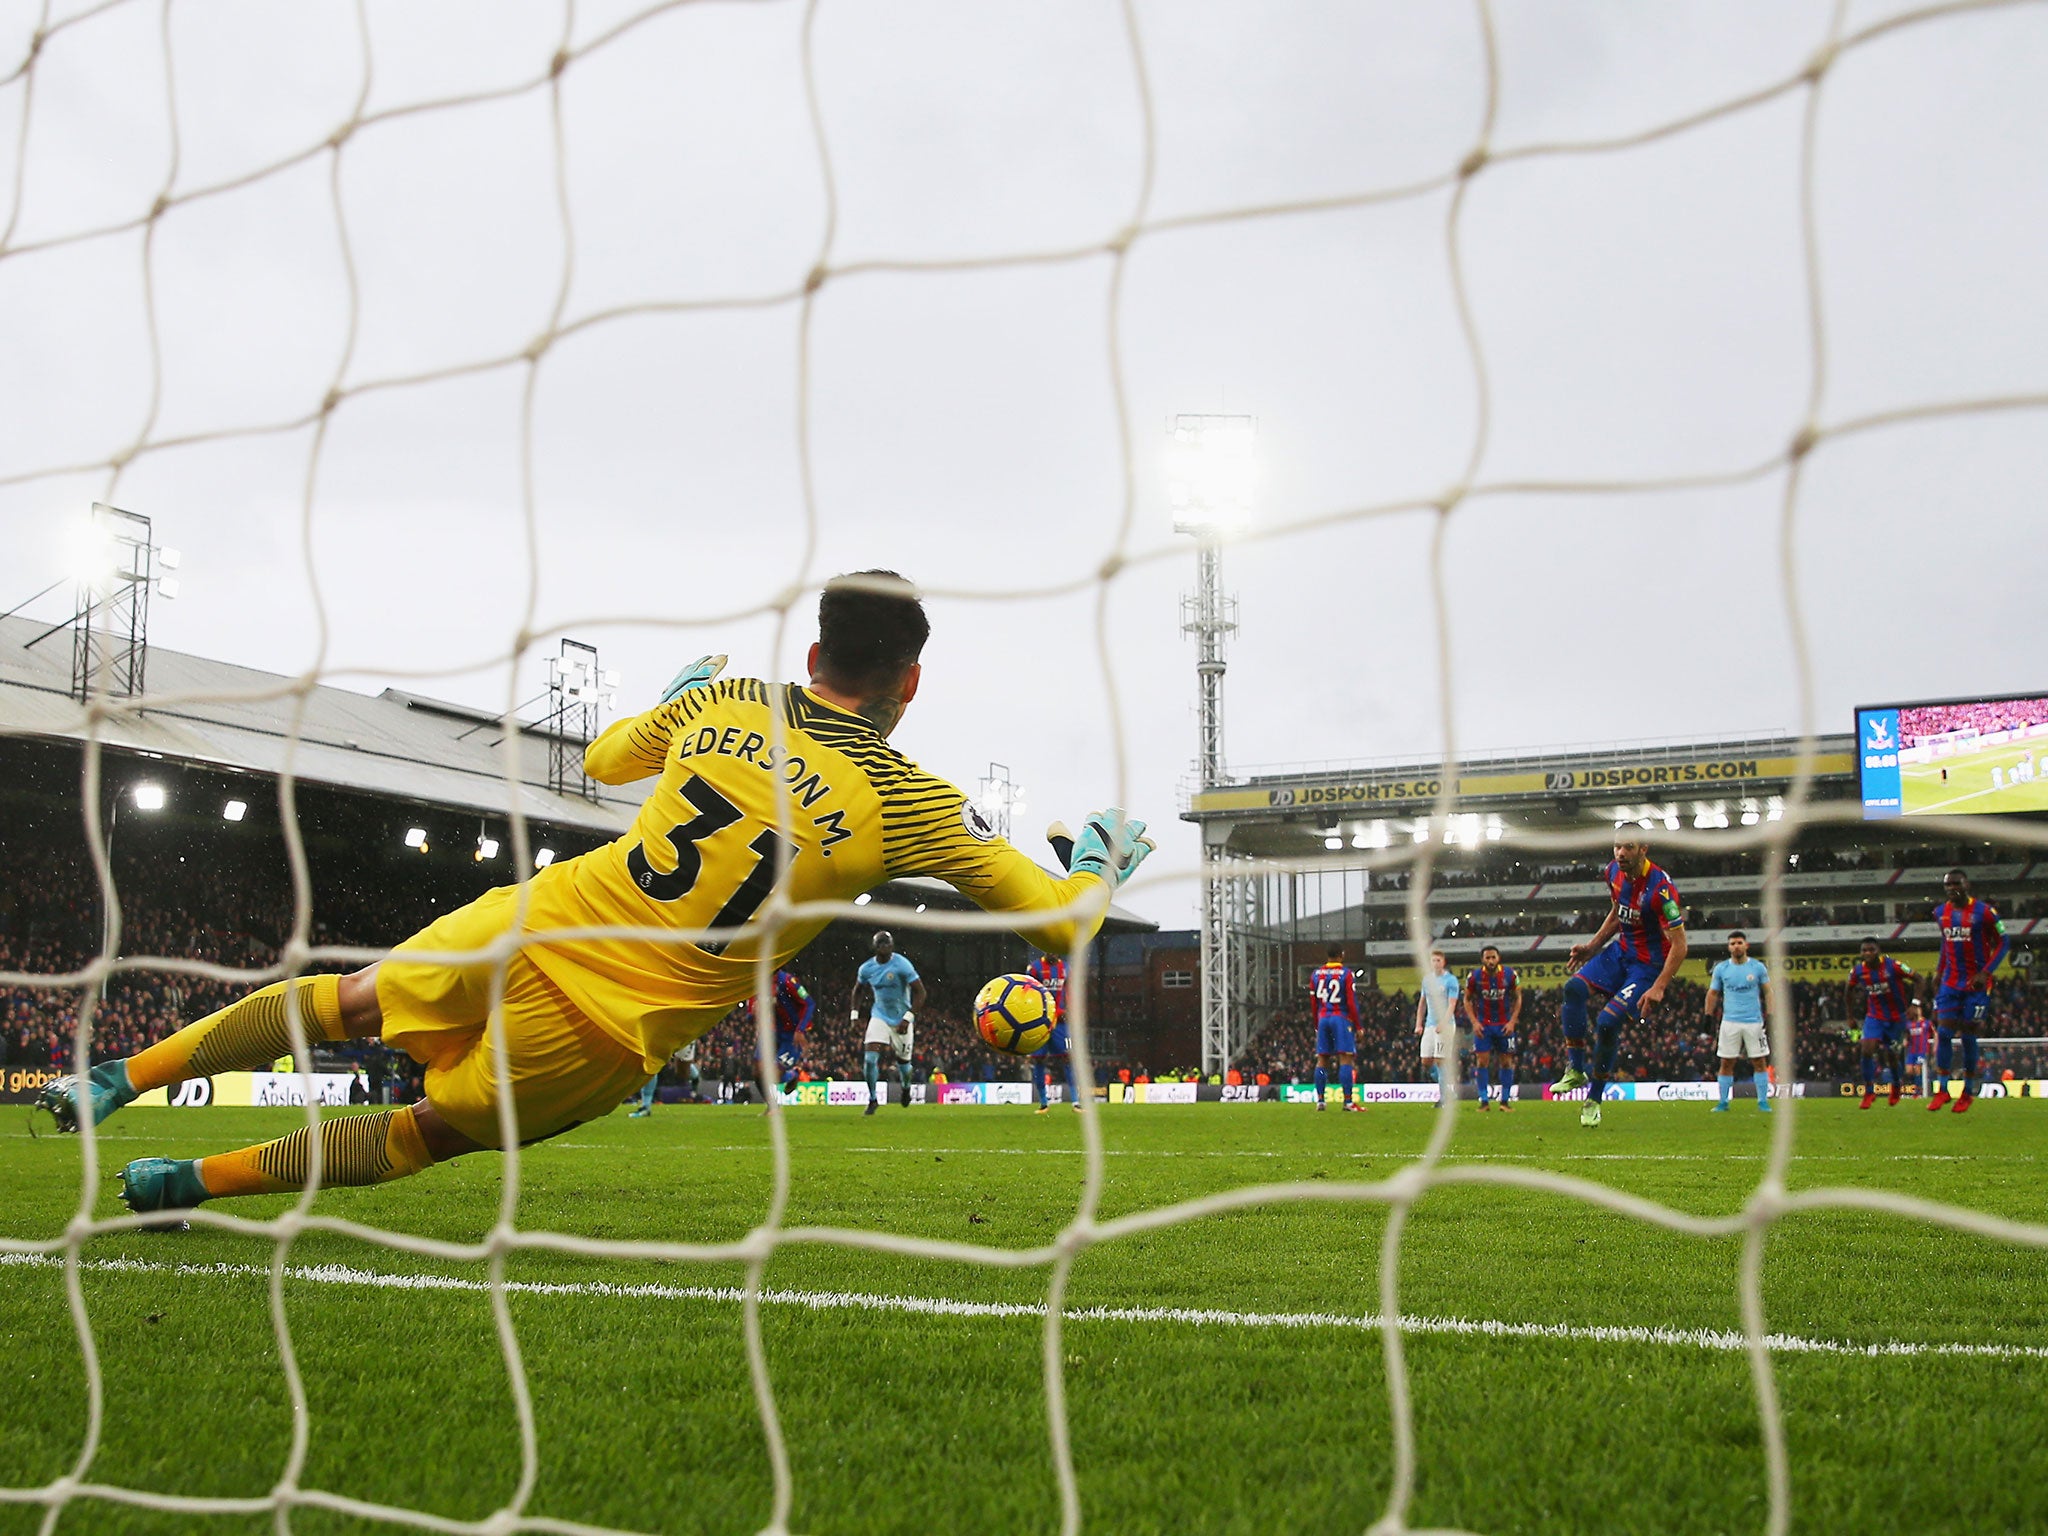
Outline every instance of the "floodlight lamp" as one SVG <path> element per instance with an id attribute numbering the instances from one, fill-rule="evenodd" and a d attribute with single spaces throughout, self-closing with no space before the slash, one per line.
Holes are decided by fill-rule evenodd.
<path id="1" fill-rule="evenodd" d="M 166 600 L 174 600 L 179 596 L 180 584 L 178 579 L 174 577 L 158 577 L 156 581 L 156 589 L 159 596 Z"/>
<path id="2" fill-rule="evenodd" d="M 1163 457 L 1168 504 L 1174 513 L 1176 530 L 1204 536 L 1241 531 L 1251 521 L 1257 486 L 1255 425 L 1251 416 L 1176 416 Z"/>
<path id="3" fill-rule="evenodd" d="M 1388 822 L 1382 820 L 1375 820 L 1370 827 L 1371 846 L 1378 848 L 1385 848 L 1389 846 L 1390 838 Z"/>
<path id="4" fill-rule="evenodd" d="M 424 851 L 426 843 L 427 834 L 425 829 L 417 826 L 410 828 L 405 832 L 403 840 L 405 846 Z"/>
<path id="5" fill-rule="evenodd" d="M 1323 837 L 1323 845 L 1326 850 L 1339 850 L 1345 845 L 1342 836 L 1333 832 Z"/>
<path id="6" fill-rule="evenodd" d="M 161 811 L 166 803 L 166 795 L 163 785 L 153 782 L 142 782 L 135 786 L 133 796 L 135 805 L 138 810 L 149 812 Z"/>
<path id="7" fill-rule="evenodd" d="M 1369 835 L 1365 829 L 1361 828 L 1353 832 L 1349 845 L 1355 849 L 1366 849 L 1372 846 Z"/>
<path id="8" fill-rule="evenodd" d="M 1782 819 L 1785 810 L 1783 798 L 1777 795 L 1768 796 L 1766 804 L 1767 809 L 1766 820 L 1775 821 Z"/>
<path id="9" fill-rule="evenodd" d="M 546 847 L 541 847 L 534 852 L 534 862 L 536 869 L 545 868 L 553 862 L 556 856 L 553 849 Z"/>
<path id="10" fill-rule="evenodd" d="M 872 898 L 870 893 L 862 892 L 853 899 L 856 906 L 863 906 L 868 905 Z"/>
<path id="11" fill-rule="evenodd" d="M 1674 831 L 1680 828 L 1680 818 L 1675 808 L 1666 808 L 1663 817 L 1663 822 L 1666 829 Z"/>
<path id="12" fill-rule="evenodd" d="M 922 913 L 927 910 L 927 904 L 921 902 L 915 905 L 915 912 Z"/>
<path id="13" fill-rule="evenodd" d="M 1503 837 L 1505 829 L 1503 818 L 1498 813 L 1489 813 L 1486 819 L 1485 835 L 1488 841 L 1498 841 Z"/>
<path id="14" fill-rule="evenodd" d="M 158 565 L 164 570 L 175 570 L 179 568 L 182 558 L 181 552 L 176 547 L 160 546 L 156 551 Z"/>
<path id="15" fill-rule="evenodd" d="M 601 673 L 601 682 L 606 689 L 615 690 L 621 685 L 621 675 L 619 671 L 614 669 L 607 669 Z"/>
<path id="16" fill-rule="evenodd" d="M 1412 841 L 1417 844 L 1427 843 L 1430 839 L 1430 823 L 1426 820 L 1414 822 L 1412 830 Z"/>
<path id="17" fill-rule="evenodd" d="M 477 858 L 479 862 L 486 860 L 494 859 L 498 854 L 500 845 L 497 839 L 486 836 L 481 836 L 478 841 L 477 848 Z"/>
<path id="18" fill-rule="evenodd" d="M 91 585 L 100 582 L 112 573 L 116 557 L 115 544 L 108 530 L 97 518 L 89 515 L 67 520 L 63 535 L 65 571 L 81 584 Z"/>
<path id="19" fill-rule="evenodd" d="M 247 811 L 246 803 L 237 799 L 231 799 L 224 805 L 222 814 L 224 820 L 231 822 L 239 822 L 243 820 Z"/>

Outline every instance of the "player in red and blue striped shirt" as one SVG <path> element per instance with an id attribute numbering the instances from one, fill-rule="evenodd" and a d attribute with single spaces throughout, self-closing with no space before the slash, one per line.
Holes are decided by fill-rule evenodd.
<path id="1" fill-rule="evenodd" d="M 1064 1003 L 1068 969 L 1064 958 L 1039 952 L 1027 964 L 1025 972 L 1041 983 L 1052 999 L 1054 1028 L 1046 1044 L 1031 1058 L 1034 1095 L 1038 1113 L 1048 1113 L 1048 1063 L 1057 1059 L 1063 1072 L 1067 1090 L 1067 1102 L 1078 1110 L 1070 1056 L 1070 1039 L 1067 1029 Z"/>
<path id="2" fill-rule="evenodd" d="M 780 968 L 775 973 L 771 987 L 773 1005 L 777 1063 L 781 1069 L 780 1090 L 786 1093 L 796 1086 L 806 1035 L 813 1021 L 814 1001 L 795 973 L 787 968 Z M 750 1027 L 754 1016 L 752 998 L 741 1004 L 742 1017 Z"/>
<path id="3" fill-rule="evenodd" d="M 1559 1016 L 1568 1047 L 1569 1070 L 1552 1088 L 1556 1096 L 1587 1087 L 1580 1124 L 1597 1127 L 1601 1121 L 1600 1100 L 1616 1057 L 1622 1025 L 1639 1018 L 1664 999 L 1667 985 L 1687 955 L 1684 907 L 1667 873 L 1650 861 L 1648 841 L 1618 837 L 1613 846 L 1614 859 L 1604 872 L 1612 902 L 1609 914 L 1590 941 L 1570 947 L 1569 963 L 1576 969 L 1564 986 Z M 1597 1020 L 1597 1039 L 1589 1078 L 1585 1043 L 1590 995 L 1596 990 L 1608 996 Z"/>
<path id="4" fill-rule="evenodd" d="M 1463 1001 L 1475 1044 L 1475 1072 L 1480 1110 L 1487 1110 L 1496 1066 L 1500 1074 L 1500 1102 L 1502 1110 L 1511 1110 L 1514 1079 L 1514 1037 L 1522 1006 L 1522 995 L 1514 969 L 1504 966 L 1499 948 L 1490 944 L 1482 947 L 1481 966 L 1467 977 Z"/>
<path id="5" fill-rule="evenodd" d="M 1316 1015 L 1316 1065 L 1314 1078 L 1318 1111 L 1324 1108 L 1329 1068 L 1333 1062 L 1337 1064 L 1345 1112 L 1361 1107 L 1354 1102 L 1355 1066 L 1355 1036 L 1359 1021 L 1354 975 L 1345 962 L 1342 946 L 1332 945 L 1327 952 L 1326 961 L 1311 974 L 1311 989 Z"/>
<path id="6" fill-rule="evenodd" d="M 1916 980 L 1910 968 L 1883 954 L 1880 942 L 1873 937 L 1862 941 L 1859 960 L 1851 966 L 1844 992 L 1853 1019 L 1858 992 L 1862 992 L 1865 1011 L 1861 1034 L 1863 1096 L 1860 1107 L 1866 1109 L 1875 1103 L 1876 1065 L 1881 1041 L 1891 1075 L 1889 1104 L 1899 1103 L 1903 1086 L 1903 1043 L 1906 1026 L 1906 1008 L 1914 999 Z"/>
<path id="7" fill-rule="evenodd" d="M 1954 1100 L 1953 1112 L 1967 1112 L 1981 1088 L 1978 1036 L 1989 1008 L 1993 974 L 2009 951 L 2002 920 L 1988 902 L 1972 898 L 1966 874 L 1959 868 L 1948 872 L 1944 884 L 1946 899 L 1935 911 L 1941 943 L 1936 978 L 1937 1065 L 1944 1079 L 1927 1106 L 1935 1112 L 1951 1102 L 1945 1083 L 1952 1064 L 1953 1037 L 1960 1026 L 1963 1038 L 1964 1093 Z"/>

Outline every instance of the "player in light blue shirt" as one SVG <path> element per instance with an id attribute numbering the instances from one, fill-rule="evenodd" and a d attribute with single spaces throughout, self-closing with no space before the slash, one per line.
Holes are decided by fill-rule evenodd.
<path id="1" fill-rule="evenodd" d="M 1431 951 L 1431 969 L 1422 979 L 1418 995 L 1415 1028 L 1419 1039 L 1421 1058 L 1433 1081 L 1445 1085 L 1442 1063 L 1447 1060 L 1452 1063 L 1454 1080 L 1456 1059 L 1456 1011 L 1460 996 L 1460 985 L 1457 976 L 1448 970 L 1447 959 L 1442 951 Z"/>
<path id="2" fill-rule="evenodd" d="M 873 936 L 873 956 L 860 965 L 852 994 L 850 1011 L 853 1022 L 859 1022 L 863 988 L 870 993 L 873 1003 L 864 1040 L 864 1074 L 870 1100 L 864 1114 L 876 1112 L 881 1048 L 893 1048 L 905 1106 L 910 1102 L 914 1017 L 914 1010 L 924 1006 L 926 989 L 910 959 L 895 950 L 891 933 L 882 930 Z"/>
<path id="3" fill-rule="evenodd" d="M 1737 1060 L 1745 1054 L 1752 1060 L 1757 1109 L 1769 1113 L 1769 1049 L 1765 1027 L 1770 981 L 1766 966 L 1749 955 L 1747 936 L 1737 929 L 1728 938 L 1729 957 L 1712 967 L 1705 1008 L 1710 1019 L 1718 1009 L 1722 1020 L 1719 1045 L 1718 1101 L 1714 1112 L 1729 1110 Z"/>

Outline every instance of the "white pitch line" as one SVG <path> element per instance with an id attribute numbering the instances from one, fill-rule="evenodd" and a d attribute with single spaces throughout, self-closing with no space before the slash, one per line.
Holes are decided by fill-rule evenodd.
<path id="1" fill-rule="evenodd" d="M 1403 1315 L 1401 1328 L 1410 1334 L 1580 1342 L 1649 1344 L 1730 1353 L 1747 1350 L 1747 1338 L 1740 1332 L 1710 1329 L 1520 1323 L 1499 1320 Z M 1377 1316 L 1318 1312 L 1246 1312 L 1205 1307 L 1071 1307 L 1062 1314 L 1068 1322 L 1174 1323 L 1187 1326 L 1251 1329 L 1338 1329 L 1370 1333 L 1381 1327 Z M 820 1311 L 853 1311 L 979 1318 L 1042 1319 L 1045 1311 L 1040 1305 L 852 1292 L 764 1289 L 759 1296 L 764 1304 Z M 1769 1333 L 1764 1342 L 1773 1353 L 1876 1358 L 1933 1356 L 2002 1359 L 2048 1359 L 2048 1346 L 1894 1341 L 1870 1344 Z M 507 1281 L 503 1290 L 515 1294 L 739 1303 L 744 1297 L 740 1287 L 645 1283 Z M 401 1290 L 489 1293 L 489 1283 L 436 1274 L 394 1274 L 335 1264 L 287 1267 L 286 1276 L 305 1283 Z M 268 1266 L 220 1263 L 177 1264 L 137 1259 L 82 1260 L 81 1269 L 95 1273 L 168 1275 L 180 1278 L 269 1279 Z M 0 1253 L 0 1267 L 61 1269 L 64 1260 L 47 1254 Z"/>
<path id="2" fill-rule="evenodd" d="M 1377 1159 L 1418 1162 L 1422 1149 L 1403 1150 L 1278 1149 L 1211 1149 L 1104 1149 L 1104 1157 L 1251 1158 L 1312 1160 L 1322 1158 Z M 1496 1162 L 1542 1164 L 1559 1161 L 1614 1161 L 1765 1162 L 1767 1153 L 1562 1153 L 1558 1154 L 1468 1153 L 1452 1150 L 1445 1154 L 1444 1162 Z M 820 1145 L 794 1148 L 792 1152 L 961 1156 L 1082 1157 L 1086 1149 L 1074 1148 Z M 1954 1162 L 1984 1160 L 2018 1163 L 2038 1161 L 2035 1154 L 1966 1153 L 1962 1154 L 1908 1153 L 1794 1154 L 1793 1162 Z M 691 1153 L 766 1153 L 766 1144 L 692 1145 L 681 1142 L 670 1144 L 674 1150 Z M 640 1150 L 621 1143 L 552 1142 L 544 1145 L 563 1150 Z"/>

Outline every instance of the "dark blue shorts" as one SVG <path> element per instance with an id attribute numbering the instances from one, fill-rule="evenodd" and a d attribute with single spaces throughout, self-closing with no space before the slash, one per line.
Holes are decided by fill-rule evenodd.
<path id="1" fill-rule="evenodd" d="M 1326 1016 L 1318 1020 L 1315 1052 L 1319 1055 L 1354 1053 L 1355 1041 L 1353 1026 L 1342 1017 Z"/>
<path id="2" fill-rule="evenodd" d="M 1867 1015 L 1862 1024 L 1861 1040 L 1881 1040 L 1889 1044 L 1896 1044 L 1903 1040 L 1905 1029 L 1904 1021 L 1886 1021 Z"/>
<path id="3" fill-rule="evenodd" d="M 802 1055 L 802 1035 L 795 1031 L 776 1031 L 776 1056 L 778 1063 L 786 1069 L 797 1067 Z"/>
<path id="4" fill-rule="evenodd" d="M 1031 1054 L 1034 1056 L 1066 1056 L 1070 1054 L 1070 1038 L 1067 1024 L 1063 1021 L 1054 1025 L 1046 1044 Z"/>
<path id="5" fill-rule="evenodd" d="M 1611 1000 L 1609 1006 L 1624 1014 L 1631 1022 L 1639 1017 L 1638 1003 L 1642 993 L 1654 983 L 1662 968 L 1662 960 L 1638 960 L 1626 955 L 1618 943 L 1611 943 L 1575 973 L 1595 990 L 1608 994 Z"/>
<path id="6" fill-rule="evenodd" d="M 1979 1023 L 1987 1016 L 1990 1002 L 1990 994 L 1982 990 L 1968 990 L 1944 985 L 1938 989 L 1935 1002 L 1935 1014 L 1938 1021 Z"/>
<path id="7" fill-rule="evenodd" d="M 1481 1053 L 1512 1054 L 1512 1037 L 1504 1025 L 1485 1025 L 1479 1029 L 1475 1049 Z"/>

